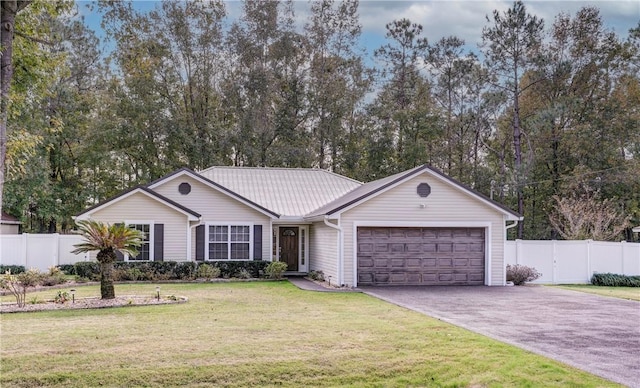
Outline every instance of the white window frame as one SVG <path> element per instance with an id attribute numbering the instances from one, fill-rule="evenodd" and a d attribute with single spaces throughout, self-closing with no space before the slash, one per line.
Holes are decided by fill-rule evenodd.
<path id="1" fill-rule="evenodd" d="M 125 220 L 124 223 L 126 227 L 130 227 L 134 225 L 149 225 L 149 260 L 135 260 L 131 259 L 129 254 L 124 254 L 124 260 L 132 262 L 149 262 L 154 261 L 154 237 L 155 239 L 154 232 L 154 221 L 144 220 Z"/>
<path id="2" fill-rule="evenodd" d="M 204 249 L 205 257 L 205 261 L 250 261 L 254 260 L 254 254 L 253 250 L 254 240 L 254 224 L 245 222 L 209 222 L 205 224 L 205 245 Z M 228 259 L 210 259 L 209 257 L 210 231 L 210 226 L 224 226 L 228 227 L 227 234 L 227 242 L 228 246 L 227 250 L 228 254 Z M 236 226 L 249 226 L 249 259 L 231 259 L 231 247 L 232 243 L 246 243 L 244 242 L 235 242 L 231 241 L 231 227 Z"/>

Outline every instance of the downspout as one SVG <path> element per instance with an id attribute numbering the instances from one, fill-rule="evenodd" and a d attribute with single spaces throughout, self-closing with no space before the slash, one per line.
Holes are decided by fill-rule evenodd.
<path id="1" fill-rule="evenodd" d="M 337 282 L 339 286 L 343 286 L 343 274 L 344 270 L 343 265 L 343 230 L 341 226 L 339 226 L 340 221 L 338 218 L 338 225 L 329 222 L 329 218 L 326 214 L 323 219 L 325 225 L 338 231 L 338 245 L 337 249 L 338 273 L 338 277 Z"/>
<path id="2" fill-rule="evenodd" d="M 505 226 L 505 234 L 503 244 L 503 258 L 506 251 L 507 231 L 512 228 L 513 228 L 518 225 L 518 224 L 521 219 L 517 220 L 515 220 L 512 224 L 508 225 Z M 503 285 L 506 285 L 506 265 L 503 261 Z M 516 256 L 517 254 L 517 249 L 516 251 Z"/>

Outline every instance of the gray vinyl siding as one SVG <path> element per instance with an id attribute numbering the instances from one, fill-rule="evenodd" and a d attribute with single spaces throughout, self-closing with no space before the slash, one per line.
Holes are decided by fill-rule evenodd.
<path id="1" fill-rule="evenodd" d="M 310 254 L 309 258 L 310 264 L 310 271 L 316 271 L 321 270 L 324 274 L 326 280 L 330 275 L 333 279 L 337 279 L 337 252 L 338 247 L 337 243 L 338 239 L 337 237 L 338 231 L 327 226 L 323 223 L 314 223 L 310 228 Z"/>
<path id="2" fill-rule="evenodd" d="M 345 212 L 341 216 L 341 224 L 344 230 L 344 265 L 345 283 L 352 285 L 353 281 L 353 246 L 354 240 L 353 231 L 355 222 L 372 222 L 379 223 L 388 222 L 390 226 L 402 226 L 403 222 L 415 224 L 423 223 L 427 225 L 431 224 L 456 222 L 463 226 L 465 222 L 476 223 L 490 223 L 491 242 L 487 242 L 491 248 L 491 267 L 488 272 L 492 285 L 504 285 L 504 243 L 505 223 L 503 214 L 473 197 L 454 187 L 449 183 L 434 177 L 427 173 L 423 173 Z M 417 185 L 424 182 L 431 186 L 431 194 L 426 198 L 420 197 L 417 193 Z M 421 209 L 421 203 L 426 206 Z"/>
<path id="3" fill-rule="evenodd" d="M 182 175 L 163 183 L 159 186 L 152 188 L 155 192 L 180 204 L 202 215 L 201 223 L 218 222 L 231 223 L 236 222 L 262 225 L 262 260 L 268 260 L 271 256 L 270 233 L 270 218 L 258 211 L 219 191 L 188 176 Z M 179 193 L 178 186 L 184 182 L 189 183 L 191 187 L 191 193 L 184 195 Z M 195 261 L 196 236 L 194 223 L 192 230 L 191 256 Z"/>
<path id="4" fill-rule="evenodd" d="M 187 261 L 187 251 L 186 247 L 187 237 L 187 229 L 188 223 L 186 215 L 144 194 L 138 192 L 114 202 L 109 206 L 99 210 L 91 214 L 91 218 L 97 220 L 110 223 L 121 223 L 125 221 L 150 221 L 156 224 L 164 224 L 164 260 L 179 261 Z"/>

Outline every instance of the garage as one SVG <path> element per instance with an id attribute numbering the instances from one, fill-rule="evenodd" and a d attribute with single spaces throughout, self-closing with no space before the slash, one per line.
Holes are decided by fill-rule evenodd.
<path id="1" fill-rule="evenodd" d="M 367 286 L 418 285 L 485 285 L 485 228 L 387 227 L 357 227 L 357 273 L 358 285 Z"/>

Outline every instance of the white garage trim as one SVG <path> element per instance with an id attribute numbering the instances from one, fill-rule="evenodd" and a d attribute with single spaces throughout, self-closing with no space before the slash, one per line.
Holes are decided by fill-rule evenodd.
<path id="1" fill-rule="evenodd" d="M 492 227 L 490 222 L 468 221 L 467 222 L 459 221 L 425 222 L 384 221 L 353 221 L 352 237 L 353 251 L 352 255 L 353 275 L 353 287 L 357 287 L 357 269 L 358 265 L 357 244 L 357 231 L 358 227 L 413 227 L 436 228 L 485 228 L 485 285 L 491 286 L 492 282 L 490 274 L 491 266 L 491 255 Z"/>

